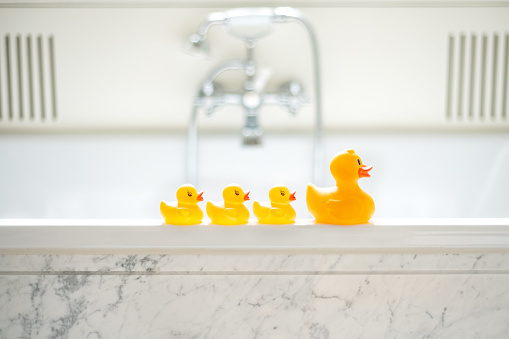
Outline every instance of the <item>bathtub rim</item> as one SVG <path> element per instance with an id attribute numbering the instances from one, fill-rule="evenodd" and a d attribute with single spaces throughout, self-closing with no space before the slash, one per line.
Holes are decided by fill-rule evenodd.
<path id="1" fill-rule="evenodd" d="M 159 254 L 254 253 L 304 253 L 321 254 L 325 253 L 374 252 L 435 252 L 439 253 L 460 252 L 509 252 L 509 218 L 454 218 L 440 219 L 373 219 L 370 224 L 347 226 L 316 224 L 311 220 L 298 220 L 295 225 L 259 225 L 253 222 L 242 226 L 224 226 L 204 224 L 186 227 L 165 225 L 158 219 L 0 219 L 0 254 L 136 254 L 140 253 Z"/>

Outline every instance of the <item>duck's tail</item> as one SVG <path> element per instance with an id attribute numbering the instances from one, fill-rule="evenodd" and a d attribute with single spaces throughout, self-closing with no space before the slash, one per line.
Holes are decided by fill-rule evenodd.
<path id="1" fill-rule="evenodd" d="M 263 206 L 257 201 L 254 201 L 253 204 L 253 212 L 256 217 L 258 220 L 262 220 L 268 216 L 269 212 L 269 210 Z"/>
<path id="2" fill-rule="evenodd" d="M 311 183 L 309 183 L 306 190 L 306 202 L 308 210 L 312 216 L 316 219 L 318 218 L 318 215 L 316 215 L 316 211 L 319 210 L 320 204 L 321 204 L 321 200 L 318 193 L 317 186 Z"/>
<path id="3" fill-rule="evenodd" d="M 160 206 L 160 212 L 166 223 L 170 223 L 168 221 L 172 214 L 172 208 L 168 204 L 166 201 L 161 201 Z"/>
<path id="4" fill-rule="evenodd" d="M 206 208 L 206 212 L 208 217 L 213 221 L 214 214 L 214 205 L 210 202 L 212 201 L 207 201 Z"/>

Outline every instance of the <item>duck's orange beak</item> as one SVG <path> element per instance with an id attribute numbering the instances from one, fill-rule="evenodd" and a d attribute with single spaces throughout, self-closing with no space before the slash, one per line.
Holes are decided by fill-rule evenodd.
<path id="1" fill-rule="evenodd" d="M 203 191 L 199 193 L 198 193 L 197 197 L 197 201 L 202 201 L 204 200 L 202 196 L 203 195 Z"/>
<path id="2" fill-rule="evenodd" d="M 290 194 L 289 200 L 291 201 L 295 201 L 296 200 L 295 193 L 296 195 L 296 191 L 294 191 L 294 192 Z"/>
<path id="3" fill-rule="evenodd" d="M 369 171 L 373 170 L 372 169 L 372 166 L 368 167 L 365 165 L 364 165 L 358 170 L 359 178 L 366 177 L 370 177 Z"/>
<path id="4" fill-rule="evenodd" d="M 244 201 L 250 200 L 249 195 L 250 191 L 246 192 L 248 193 L 245 193 L 244 197 Z"/>

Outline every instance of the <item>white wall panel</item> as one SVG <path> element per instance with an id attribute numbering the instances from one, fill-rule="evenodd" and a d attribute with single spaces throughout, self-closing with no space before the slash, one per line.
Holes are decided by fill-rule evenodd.
<path id="1" fill-rule="evenodd" d="M 208 13 L 222 8 L 203 8 L 205 2 L 195 8 L 162 7 L 139 8 L 135 6 L 99 8 L 93 2 L 80 8 L 69 6 L 9 8 L 4 1 L 0 10 L 0 69 L 2 118 L 0 122 L 0 130 L 153 129 L 185 130 L 193 98 L 200 82 L 214 65 L 229 59 L 243 58 L 246 53 L 241 43 L 217 26 L 210 30 L 211 57 L 206 60 L 195 59 L 181 52 L 184 40 L 195 31 Z M 300 8 L 315 26 L 319 40 L 322 64 L 323 107 L 325 127 L 332 130 L 346 128 L 443 128 L 463 126 L 474 127 L 507 128 L 509 119 L 501 115 L 507 102 L 507 66 L 506 47 L 509 30 L 509 7 L 502 6 L 452 7 L 412 6 L 380 6 L 348 7 L 343 1 L 316 8 Z M 57 109 L 58 117 L 41 122 L 39 104 L 35 109 L 36 116 L 32 121 L 27 113 L 29 104 L 28 79 L 23 82 L 24 119 L 20 119 L 16 65 L 16 37 L 22 37 L 22 77 L 27 78 L 26 37 L 31 36 L 35 45 L 38 36 L 54 38 Z M 312 99 L 313 87 L 311 67 L 311 52 L 305 31 L 295 23 L 278 26 L 273 34 L 259 42 L 256 52 L 256 60 L 271 67 L 273 73 L 267 88 L 274 90 L 283 82 L 293 79 L 303 82 Z M 451 98 L 452 112 L 457 112 L 459 84 L 459 42 L 463 33 L 465 38 L 463 98 L 464 110 L 468 113 L 470 83 L 471 35 L 477 35 L 477 62 L 480 62 L 482 34 L 488 35 L 486 86 L 486 105 L 490 105 L 492 84 L 496 83 L 496 119 L 446 119 L 448 59 L 448 42 L 451 35 L 455 37 L 454 66 Z M 262 127 L 282 129 L 309 129 L 313 122 L 314 107 L 310 104 L 293 119 L 287 112 L 275 107 L 262 107 Z M 243 124 L 243 113 L 239 106 L 217 111 L 213 119 L 205 119 L 202 126 L 207 129 L 237 128 Z M 6 68 L 6 35 L 11 39 L 11 81 L 13 118 L 9 120 Z M 498 67 L 492 72 L 493 34 L 498 34 Z M 228 88 L 234 88 L 240 78 L 226 74 L 218 80 Z M 50 96 L 49 69 L 45 69 L 45 95 Z M 475 105 L 479 105 L 479 90 L 474 84 Z M 47 40 L 43 40 L 45 58 L 49 59 Z M 39 100 L 40 93 L 37 89 L 33 94 L 35 102 Z M 47 110 L 51 111 L 49 96 L 46 101 Z"/>

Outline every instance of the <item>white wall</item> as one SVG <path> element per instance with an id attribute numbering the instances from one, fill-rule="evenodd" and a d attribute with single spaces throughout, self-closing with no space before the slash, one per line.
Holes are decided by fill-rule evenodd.
<path id="1" fill-rule="evenodd" d="M 115 3 L 108 8 L 101 8 L 100 3 L 90 2 L 85 7 L 67 2 L 51 6 L 44 2 L 34 5 L 13 4 L 5 1 L 0 4 L 0 69 L 2 118 L 0 122 L 0 131 L 18 130 L 32 130 L 163 129 L 184 131 L 188 121 L 192 101 L 200 82 L 211 68 L 222 61 L 244 57 L 245 50 L 242 44 L 219 27 L 211 28 L 210 35 L 211 57 L 207 60 L 195 59 L 182 52 L 183 43 L 188 36 L 196 31 L 200 23 L 209 12 L 226 9 L 213 7 L 214 2 L 200 2 L 193 8 L 178 8 L 179 3 L 170 1 L 144 8 L 129 2 Z M 435 7 L 431 3 L 400 2 L 391 6 L 381 2 L 366 3 L 362 6 L 352 7 L 339 0 L 318 8 L 300 8 L 314 25 L 318 35 L 321 54 L 324 122 L 328 130 L 351 128 L 484 128 L 509 129 L 509 118 L 502 118 L 504 97 L 509 95 L 503 92 L 509 28 L 509 2 L 500 2 L 496 8 L 486 1 L 464 6 L 451 2 Z M 296 24 L 279 25 L 272 35 L 260 41 L 256 53 L 257 61 L 272 67 L 273 75 L 268 84 L 269 89 L 276 89 L 285 80 L 296 79 L 303 82 L 312 99 L 313 88 L 309 42 L 303 29 Z M 451 108 L 455 115 L 458 109 L 459 49 L 460 34 L 466 34 L 464 54 L 463 112 L 468 115 L 470 82 L 471 33 L 477 35 L 476 63 L 473 92 L 474 116 L 479 114 L 481 39 L 487 33 L 487 69 L 485 83 L 485 114 L 491 114 L 492 76 L 496 73 L 495 117 L 479 122 L 477 117 L 460 121 L 446 119 L 448 47 L 449 35 L 455 36 L 455 49 Z M 32 35 L 33 69 L 37 63 L 35 39 L 39 34 L 43 35 L 46 84 L 45 89 L 47 116 L 51 111 L 47 37 L 54 36 L 58 119 L 48 119 L 42 124 L 40 117 L 38 75 L 34 73 L 34 120 L 29 119 L 29 98 L 26 36 Z M 263 108 L 261 118 L 263 127 L 270 129 L 309 129 L 313 122 L 314 110 L 312 105 L 305 108 L 294 118 L 280 108 Z M 218 111 L 212 119 L 206 119 L 202 126 L 206 129 L 238 128 L 244 123 L 241 108 L 233 107 Z M 21 48 L 24 119 L 19 119 L 19 107 L 16 38 L 20 34 Z M 9 116 L 5 35 L 11 38 L 11 56 L 12 120 Z M 493 36 L 498 33 L 497 68 L 493 69 Z M 228 87 L 239 81 L 236 77 L 219 78 Z M 232 8 L 241 4 L 232 1 Z"/>

